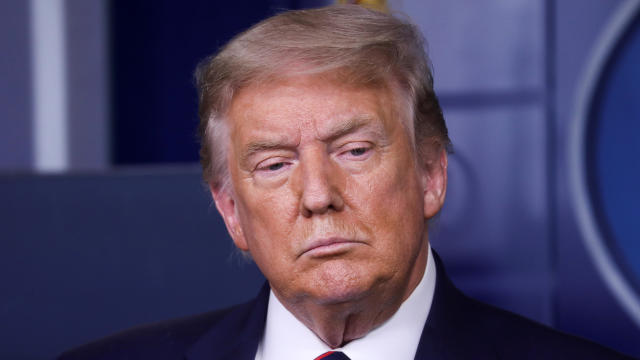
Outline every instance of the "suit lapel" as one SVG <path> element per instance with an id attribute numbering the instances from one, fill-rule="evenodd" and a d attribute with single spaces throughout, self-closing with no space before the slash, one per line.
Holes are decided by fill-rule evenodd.
<path id="1" fill-rule="evenodd" d="M 495 354 L 492 350 L 490 345 L 480 339 L 474 329 L 475 325 L 468 315 L 473 314 L 472 302 L 454 286 L 446 274 L 443 264 L 437 253 L 433 251 L 436 268 L 436 286 L 431 308 L 422 334 L 415 358 L 416 360 L 427 359 L 431 360 L 438 359 L 444 359 L 495 358 Z"/>
<path id="2" fill-rule="evenodd" d="M 264 329 L 270 288 L 266 282 L 257 297 L 252 301 L 234 308 L 230 312 L 199 339 L 186 353 L 186 358 L 190 360 L 253 360 Z"/>
<path id="3" fill-rule="evenodd" d="M 447 319 L 450 316 L 447 314 L 450 295 L 448 287 L 449 283 L 440 260 L 434 250 L 432 252 L 434 256 L 428 261 L 435 261 L 436 269 L 436 284 L 432 303 L 425 326 L 422 333 L 416 354 L 415 360 L 428 359 L 448 359 L 447 352 L 447 339 L 443 335 L 442 331 L 446 331 L 449 326 Z"/>

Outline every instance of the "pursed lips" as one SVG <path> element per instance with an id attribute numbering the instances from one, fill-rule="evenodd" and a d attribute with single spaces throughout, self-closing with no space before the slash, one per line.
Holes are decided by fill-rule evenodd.
<path id="1" fill-rule="evenodd" d="M 351 246 L 359 244 L 364 244 L 364 242 L 357 240 L 338 237 L 332 237 L 328 238 L 323 238 L 314 240 L 302 251 L 298 257 L 305 256 L 319 257 L 335 255 L 341 252 L 348 250 Z"/>

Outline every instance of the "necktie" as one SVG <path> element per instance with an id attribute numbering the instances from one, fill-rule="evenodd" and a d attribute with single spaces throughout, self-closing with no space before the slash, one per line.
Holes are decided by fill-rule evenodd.
<path id="1" fill-rule="evenodd" d="M 343 353 L 339 351 L 329 351 L 315 358 L 314 360 L 351 360 L 348 356 Z"/>

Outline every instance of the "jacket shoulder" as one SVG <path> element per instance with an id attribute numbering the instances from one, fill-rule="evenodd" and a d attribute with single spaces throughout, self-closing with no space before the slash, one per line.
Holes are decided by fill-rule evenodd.
<path id="1" fill-rule="evenodd" d="M 418 358 L 433 358 L 434 354 L 450 359 L 466 359 L 470 358 L 495 359 L 628 359 L 630 358 L 589 340 L 561 332 L 545 325 L 508 311 L 500 309 L 468 297 L 455 287 L 447 275 L 442 262 L 438 255 L 433 252 L 437 270 L 436 275 L 436 289 L 428 319 L 422 335 Z"/>
<path id="2" fill-rule="evenodd" d="M 484 339 L 492 345 L 496 358 L 509 359 L 567 359 L 571 358 L 588 359 L 631 359 L 626 356 L 592 341 L 562 332 L 545 325 L 510 312 L 470 299 L 471 306 L 475 309 L 468 314 L 472 314 L 469 321 L 479 327 L 481 332 L 491 339 Z"/>
<path id="3" fill-rule="evenodd" d="M 242 304 L 228 308 L 176 319 L 138 326 L 83 345 L 63 353 L 59 356 L 59 360 L 90 359 L 101 360 L 116 359 L 183 359 L 186 350 L 206 332 L 230 314 L 244 311 L 247 304 Z"/>

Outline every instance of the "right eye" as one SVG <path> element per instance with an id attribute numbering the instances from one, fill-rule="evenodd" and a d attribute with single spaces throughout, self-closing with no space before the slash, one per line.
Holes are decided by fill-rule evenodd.
<path id="1" fill-rule="evenodd" d="M 284 165 L 284 163 L 282 162 L 277 162 L 279 163 L 275 163 L 268 166 L 267 169 L 270 171 L 275 171 L 281 169 Z"/>
<path id="2" fill-rule="evenodd" d="M 279 157 L 277 158 L 273 158 L 267 159 L 259 163 L 256 167 L 256 171 L 268 174 L 277 172 L 282 169 L 287 167 L 290 163 L 283 158 Z"/>

